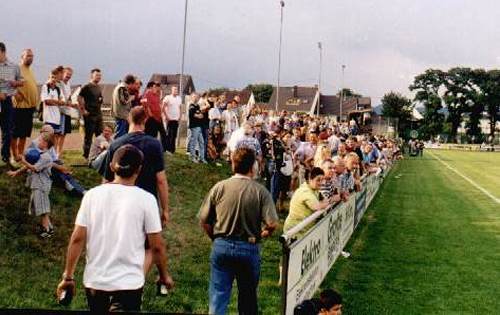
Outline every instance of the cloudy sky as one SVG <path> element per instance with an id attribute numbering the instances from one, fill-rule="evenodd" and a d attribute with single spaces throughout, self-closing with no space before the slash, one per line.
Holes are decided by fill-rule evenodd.
<path id="1" fill-rule="evenodd" d="M 497 67 L 500 62 L 500 2 L 492 0 L 285 0 L 281 81 L 283 85 L 317 85 L 319 73 L 319 54 L 317 42 L 323 42 L 323 65 L 322 88 L 325 93 L 334 93 L 342 85 L 341 64 L 346 65 L 344 85 L 373 98 L 375 106 L 383 94 L 390 90 L 409 94 L 407 88 L 415 75 L 431 67 L 447 69 L 456 65 L 489 68 Z M 138 75 L 146 81 L 153 72 L 180 73 L 180 67 L 185 0 L 0 0 L 0 41 L 6 42 L 9 58 L 17 60 L 23 48 L 30 47 L 36 52 L 35 71 L 40 82 L 56 64 L 71 65 L 75 70 L 74 83 L 86 82 L 91 67 L 101 67 L 104 73 L 104 82 L 115 82 L 129 72 Z M 189 0 L 188 9 L 185 72 L 193 75 L 198 90 L 222 86 L 240 89 L 250 83 L 264 82 L 275 83 L 277 75 L 280 10 L 279 0 Z"/>

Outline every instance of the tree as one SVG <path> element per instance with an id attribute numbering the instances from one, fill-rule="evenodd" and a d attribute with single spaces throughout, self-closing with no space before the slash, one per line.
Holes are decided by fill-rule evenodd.
<path id="1" fill-rule="evenodd" d="M 399 93 L 391 91 L 383 96 L 381 101 L 382 105 L 382 116 L 392 119 L 396 122 L 396 129 L 397 133 L 401 129 L 408 125 L 408 123 L 411 118 L 413 107 L 412 101 Z"/>
<path id="2" fill-rule="evenodd" d="M 224 93 L 230 91 L 230 89 L 225 87 L 219 87 L 215 88 L 212 88 L 207 91 L 208 94 L 212 94 L 219 95 Z"/>
<path id="3" fill-rule="evenodd" d="M 343 95 L 344 98 L 351 98 L 362 97 L 362 95 L 355 92 L 352 89 L 348 88 L 342 88 L 337 94 L 337 96 L 341 97 Z"/>
<path id="4" fill-rule="evenodd" d="M 446 90 L 444 93 L 443 99 L 449 114 L 447 118 L 448 123 L 450 123 L 450 137 L 453 143 L 457 141 L 457 130 L 462 120 L 462 115 L 468 111 L 470 103 L 474 97 L 475 91 L 473 87 L 474 83 L 473 71 L 469 68 L 463 68 L 457 67 L 451 69 L 446 73 L 444 74 L 443 81 L 444 87 Z"/>
<path id="5" fill-rule="evenodd" d="M 410 91 L 416 91 L 414 99 L 415 102 L 420 102 L 424 104 L 425 108 L 423 123 L 421 130 L 425 138 L 435 137 L 442 132 L 443 128 L 444 115 L 440 112 L 443 108 L 441 99 L 439 93 L 440 88 L 442 87 L 445 73 L 443 71 L 434 69 L 428 69 L 422 74 L 415 77 L 413 84 L 409 86 Z"/>
<path id="6" fill-rule="evenodd" d="M 490 136 L 494 137 L 495 130 L 497 121 L 500 121 L 500 70 L 491 70 L 483 73 L 479 71 L 475 75 L 483 74 L 483 80 L 478 80 L 483 96 L 484 103 L 486 111 L 488 115 L 490 128 Z"/>
<path id="7" fill-rule="evenodd" d="M 250 84 L 245 88 L 252 91 L 254 95 L 255 99 L 256 102 L 261 103 L 265 103 L 269 102 L 270 99 L 273 92 L 273 86 L 270 84 L 261 83 L 257 84 Z"/>

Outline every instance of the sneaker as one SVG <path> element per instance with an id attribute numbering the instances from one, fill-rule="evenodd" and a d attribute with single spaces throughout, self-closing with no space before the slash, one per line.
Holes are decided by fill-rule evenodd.
<path id="1" fill-rule="evenodd" d="M 43 239 L 47 239 L 52 237 L 52 234 L 50 232 L 50 228 L 49 230 L 43 229 L 44 230 L 39 233 L 39 237 Z"/>
<path id="2" fill-rule="evenodd" d="M 204 160 L 199 161 L 203 164 L 208 164 L 208 162 L 207 161 L 203 159 Z"/>

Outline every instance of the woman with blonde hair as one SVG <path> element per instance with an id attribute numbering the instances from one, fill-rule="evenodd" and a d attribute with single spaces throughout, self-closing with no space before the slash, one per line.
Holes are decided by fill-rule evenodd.
<path id="1" fill-rule="evenodd" d="M 314 160 L 314 167 L 321 167 L 324 161 L 330 159 L 331 159 L 331 152 L 329 148 L 328 149 L 328 145 L 323 143 L 323 144 L 318 145 L 318 147 L 315 153 Z"/>

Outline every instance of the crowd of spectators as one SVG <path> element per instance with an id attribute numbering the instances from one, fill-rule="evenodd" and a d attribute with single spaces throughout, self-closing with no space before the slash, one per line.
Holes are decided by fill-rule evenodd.
<path id="1" fill-rule="evenodd" d="M 79 184 L 63 161 L 65 135 L 72 132 L 71 119 L 80 121 L 84 131 L 82 152 L 88 166 L 101 174 L 104 182 L 130 184 L 130 177 L 136 185 L 155 197 L 159 219 L 151 223 L 151 234 L 159 233 L 158 221 L 164 226 L 169 222 L 168 201 L 168 185 L 164 167 L 164 153 L 168 155 L 176 152 L 179 124 L 186 117 L 188 130 L 186 155 L 192 163 L 212 163 L 219 166 L 239 159 L 242 165 L 252 160 L 251 168 L 245 170 L 232 181 L 246 187 L 248 177 L 261 182 L 267 190 L 252 186 L 258 194 L 251 197 L 266 200 L 266 217 L 268 228 L 260 234 L 260 218 L 256 221 L 250 235 L 246 235 L 248 228 L 239 228 L 234 225 L 221 227 L 213 221 L 218 205 L 214 199 L 206 200 L 202 208 L 202 221 L 208 227 L 207 234 L 215 239 L 213 228 L 220 229 L 220 237 L 254 244 L 275 230 L 277 217 L 274 211 L 289 212 L 284 225 L 285 233 L 315 211 L 321 211 L 338 202 L 346 201 L 352 193 L 362 189 L 362 176 L 366 174 L 381 174 L 395 160 L 401 157 L 401 152 L 396 142 L 383 136 L 360 134 L 356 120 L 340 121 L 333 117 L 322 117 L 301 113 L 267 111 L 252 104 L 242 104 L 239 96 L 227 100 L 226 94 L 194 93 L 186 97 L 186 111 L 182 110 L 182 100 L 177 87 L 172 87 L 168 95 L 162 95 L 160 82 L 148 82 L 143 92 L 141 79 L 129 73 L 115 88 L 112 99 L 112 114 L 115 124 L 104 124 L 102 110 L 103 98 L 100 83 L 102 76 L 101 69 L 91 69 L 89 83 L 72 90 L 70 86 L 73 70 L 67 66 L 54 67 L 38 93 L 36 78 L 30 67 L 34 58 L 33 50 L 23 50 L 20 66 L 7 60 L 5 44 L 0 43 L 0 122 L 2 129 L 2 160 L 12 168 L 8 175 L 15 176 L 28 172 L 27 185 L 32 191 L 29 203 L 30 212 L 40 217 L 39 237 L 50 238 L 55 231 L 50 219 L 50 191 L 54 182 L 80 197 L 88 192 Z M 126 160 L 121 161 L 114 159 L 120 148 L 131 145 L 142 153 L 135 153 L 129 148 L 126 154 L 140 154 L 140 165 L 133 164 L 134 170 L 115 177 L 116 169 L 128 165 Z M 32 136 L 33 118 L 36 108 L 43 125 L 39 135 L 32 140 L 25 151 L 25 141 Z M 164 264 L 156 262 L 159 267 L 161 281 L 170 287 L 174 284 L 166 273 Z M 154 258 L 146 242 L 144 270 L 149 270 Z M 80 213 L 76 224 L 86 227 L 94 221 Z M 215 309 L 225 309 L 227 300 L 215 299 L 210 301 Z M 65 279 L 72 279 L 74 265 L 67 265 Z M 81 211 L 90 211 L 88 201 L 82 203 Z M 244 304 L 256 312 L 257 303 Z M 252 287 L 255 292 L 258 281 L 257 275 Z M 133 241 L 152 238 L 149 234 Z M 113 197 L 103 188 L 99 188 L 109 197 Z M 76 226 L 75 233 L 81 234 Z"/>

